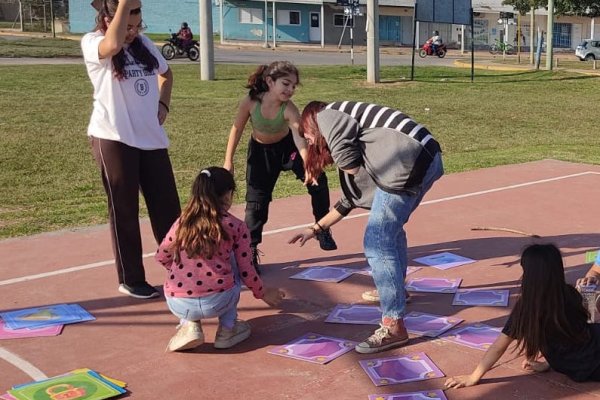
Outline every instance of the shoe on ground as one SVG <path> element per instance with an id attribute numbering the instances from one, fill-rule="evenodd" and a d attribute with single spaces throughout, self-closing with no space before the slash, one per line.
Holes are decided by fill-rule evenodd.
<path id="1" fill-rule="evenodd" d="M 171 338 L 167 347 L 167 351 L 180 351 L 192 349 L 197 347 L 204 343 L 204 336 L 200 322 L 187 321 L 180 325 L 175 335 Z"/>
<path id="2" fill-rule="evenodd" d="M 245 340 L 249 337 L 251 333 L 251 329 L 249 324 L 245 321 L 241 320 L 237 320 L 234 325 L 232 329 L 228 329 L 219 324 L 214 344 L 214 348 L 219 349 L 228 349 Z"/>
<path id="3" fill-rule="evenodd" d="M 337 249 L 337 245 L 335 241 L 332 236 L 331 231 L 332 230 L 328 229 L 316 233 L 316 237 L 319 242 L 320 247 L 322 250 L 329 251 L 335 250 Z"/>
<path id="4" fill-rule="evenodd" d="M 261 275 L 260 262 L 260 257 L 265 254 L 263 254 L 257 247 L 257 246 L 252 245 L 251 248 L 252 263 L 258 275 Z"/>
<path id="5" fill-rule="evenodd" d="M 363 292 L 361 296 L 363 300 L 371 302 L 379 302 L 380 300 L 379 295 L 377 289 Z M 408 291 L 405 291 L 405 298 L 406 303 L 410 303 L 411 299 L 411 296 Z"/>
<path id="6" fill-rule="evenodd" d="M 385 317 L 383 322 L 377 330 L 368 338 L 363 342 L 356 345 L 355 349 L 358 353 L 367 354 L 376 353 L 403 346 L 408 343 L 409 339 L 408 334 L 405 328 L 402 320 L 394 320 L 391 324 Z"/>
<path id="7" fill-rule="evenodd" d="M 153 298 L 160 297 L 160 292 L 156 288 L 145 282 L 143 284 L 130 286 L 125 284 L 120 284 L 118 291 L 129 296 L 142 299 L 149 299 Z"/>

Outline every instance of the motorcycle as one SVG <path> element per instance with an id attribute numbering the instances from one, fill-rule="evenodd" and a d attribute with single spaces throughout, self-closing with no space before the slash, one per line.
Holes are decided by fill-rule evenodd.
<path id="1" fill-rule="evenodd" d="M 171 33 L 171 37 L 165 40 L 167 43 L 162 46 L 161 52 L 163 56 L 166 60 L 170 60 L 177 56 L 182 56 L 186 55 L 190 60 L 194 61 L 198 60 L 199 56 L 199 42 L 196 40 L 192 40 L 190 45 L 186 48 L 183 47 L 182 41 L 178 38 L 176 33 Z"/>
<path id="2" fill-rule="evenodd" d="M 434 55 L 433 50 L 433 44 L 431 40 L 428 40 L 423 46 L 419 52 L 419 57 L 424 58 L 429 55 L 430 56 Z M 446 45 L 442 43 L 442 44 L 438 45 L 437 48 L 436 55 L 440 58 L 444 58 L 447 52 L 447 50 Z"/>

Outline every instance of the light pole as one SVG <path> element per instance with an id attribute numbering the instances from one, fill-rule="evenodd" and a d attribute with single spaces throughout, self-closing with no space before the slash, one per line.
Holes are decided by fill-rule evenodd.
<path id="1" fill-rule="evenodd" d="M 552 71 L 553 67 L 553 31 L 554 9 L 554 0 L 548 0 L 548 15 L 547 26 L 546 49 L 546 70 Z"/>

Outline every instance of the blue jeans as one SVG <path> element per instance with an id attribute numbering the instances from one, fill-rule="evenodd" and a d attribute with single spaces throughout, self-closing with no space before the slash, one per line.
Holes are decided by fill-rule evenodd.
<path id="1" fill-rule="evenodd" d="M 190 298 L 166 296 L 166 301 L 171 312 L 176 316 L 181 319 L 189 321 L 199 321 L 203 319 L 219 317 L 219 324 L 229 329 L 233 327 L 237 318 L 237 306 L 240 299 L 241 285 L 234 254 L 232 253 L 230 259 L 232 263 L 232 267 L 235 277 L 235 286 L 226 291 L 203 297 L 194 297 Z"/>
<path id="2" fill-rule="evenodd" d="M 412 213 L 420 203 L 424 195 L 443 174 L 442 156 L 438 154 L 431 163 L 421 185 L 416 192 L 397 194 L 392 194 L 377 188 L 375 194 L 364 237 L 364 249 L 367 260 L 372 269 L 373 277 L 380 299 L 383 316 L 398 319 L 404 317 L 406 304 L 405 293 L 405 280 L 407 265 L 407 241 L 404 226 Z"/>

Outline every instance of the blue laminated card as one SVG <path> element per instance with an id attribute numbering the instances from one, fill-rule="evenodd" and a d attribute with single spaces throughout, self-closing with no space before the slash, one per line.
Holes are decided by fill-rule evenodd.
<path id="1" fill-rule="evenodd" d="M 0 312 L 0 317 L 4 320 L 5 324 L 9 329 L 38 328 L 56 325 L 61 325 L 88 321 L 96 319 L 90 313 L 77 304 L 58 304 L 56 305 L 51 305 L 4 312 Z"/>

